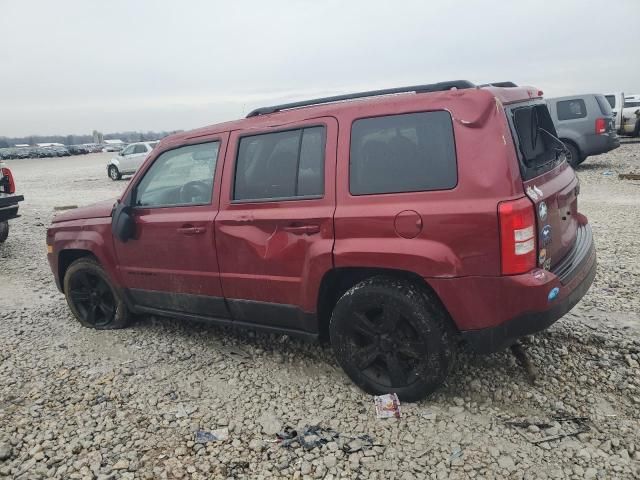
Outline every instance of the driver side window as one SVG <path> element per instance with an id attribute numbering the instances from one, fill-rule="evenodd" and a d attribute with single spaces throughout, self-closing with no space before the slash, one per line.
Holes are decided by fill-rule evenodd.
<path id="1" fill-rule="evenodd" d="M 180 206 L 193 205 L 205 205 L 211 203 L 213 191 L 213 183 L 219 148 L 219 141 L 181 147 L 167 151 L 161 154 L 147 171 L 136 188 L 135 205 L 144 208 L 154 207 Z"/>
<path id="2" fill-rule="evenodd" d="M 121 156 L 124 156 L 132 154 L 134 147 L 133 145 L 129 145 L 121 152 Z"/>

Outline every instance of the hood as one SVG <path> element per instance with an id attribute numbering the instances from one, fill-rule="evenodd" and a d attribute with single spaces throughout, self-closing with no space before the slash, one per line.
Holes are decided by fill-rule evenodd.
<path id="1" fill-rule="evenodd" d="M 110 217 L 114 205 L 117 201 L 117 199 L 110 199 L 86 206 L 70 210 L 56 214 L 51 222 L 55 223 L 74 220 L 105 217 Z"/>

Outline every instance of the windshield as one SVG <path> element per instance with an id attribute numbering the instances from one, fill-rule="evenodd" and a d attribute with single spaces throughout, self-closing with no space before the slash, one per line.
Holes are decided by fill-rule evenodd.
<path id="1" fill-rule="evenodd" d="M 560 153 L 564 148 L 557 138 L 557 134 L 546 104 L 540 103 L 536 103 L 527 105 L 511 107 L 511 117 L 514 135 L 521 165 L 521 172 L 524 180 L 531 179 L 555 167 L 560 157 Z"/>

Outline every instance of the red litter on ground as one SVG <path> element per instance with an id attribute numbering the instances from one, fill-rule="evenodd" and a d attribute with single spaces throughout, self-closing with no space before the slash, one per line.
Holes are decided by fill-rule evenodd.
<path id="1" fill-rule="evenodd" d="M 400 409 L 400 402 L 396 393 L 392 393 L 379 396 L 375 396 L 374 400 L 376 411 L 377 418 L 400 418 L 401 414 Z"/>

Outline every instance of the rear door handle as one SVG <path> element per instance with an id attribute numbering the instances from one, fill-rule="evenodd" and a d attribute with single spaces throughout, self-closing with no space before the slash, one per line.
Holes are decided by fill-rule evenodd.
<path id="1" fill-rule="evenodd" d="M 177 232 L 182 234 L 185 235 L 194 235 L 201 234 L 205 233 L 206 229 L 205 227 L 198 227 L 191 225 L 185 225 L 177 229 Z"/>
<path id="2" fill-rule="evenodd" d="M 301 235 L 305 234 L 309 235 L 321 232 L 320 231 L 320 225 L 307 224 L 309 225 L 289 225 L 284 227 L 284 230 L 292 234 Z"/>

